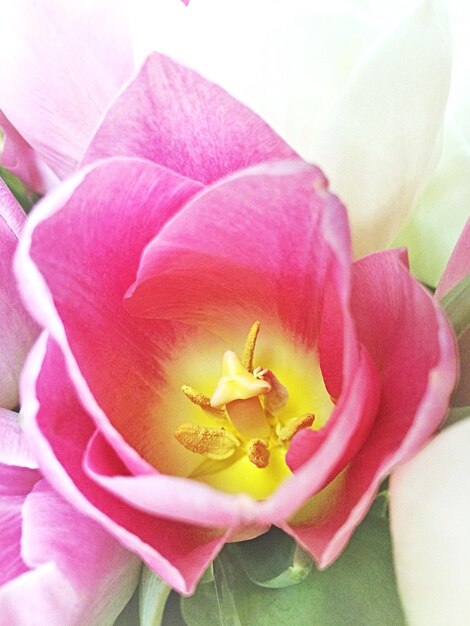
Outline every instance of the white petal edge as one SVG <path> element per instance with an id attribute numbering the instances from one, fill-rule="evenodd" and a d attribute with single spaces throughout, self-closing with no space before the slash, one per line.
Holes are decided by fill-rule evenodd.
<path id="1" fill-rule="evenodd" d="M 413 459 L 393 474 L 390 487 L 390 501 L 391 523 L 395 564 L 399 589 L 409 626 L 440 626 L 447 624 L 454 626 L 467 626 L 470 622 L 470 535 L 468 531 L 470 524 L 470 420 L 466 419 L 450 427 L 438 436 Z"/>
<path id="2" fill-rule="evenodd" d="M 385 36 L 379 38 L 376 45 L 370 48 L 358 65 L 324 135 L 316 159 L 330 179 L 332 190 L 339 195 L 348 208 L 352 227 L 355 255 L 359 257 L 367 253 L 387 246 L 405 221 L 433 172 L 440 156 L 443 119 L 450 82 L 451 44 L 446 11 L 439 0 L 424 0 Z"/>

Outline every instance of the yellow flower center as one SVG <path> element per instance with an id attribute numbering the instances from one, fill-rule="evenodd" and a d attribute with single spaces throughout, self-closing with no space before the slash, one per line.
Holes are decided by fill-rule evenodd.
<path id="1" fill-rule="evenodd" d="M 320 427 L 324 424 L 333 406 L 322 381 L 317 387 L 320 391 L 319 405 L 323 414 L 318 421 L 310 405 L 306 412 L 290 414 L 289 392 L 271 369 L 255 365 L 255 352 L 260 326 L 259 322 L 255 322 L 248 333 L 241 359 L 230 349 L 224 353 L 222 359 L 221 375 L 210 397 L 184 384 L 182 390 L 186 397 L 203 411 L 206 417 L 204 425 L 189 422 L 180 424 L 174 432 L 177 441 L 188 451 L 201 456 L 201 462 L 189 476 L 230 492 L 245 491 L 258 498 L 266 497 L 291 473 L 284 458 L 293 437 L 302 429 Z M 311 395 L 306 392 L 310 402 Z"/>

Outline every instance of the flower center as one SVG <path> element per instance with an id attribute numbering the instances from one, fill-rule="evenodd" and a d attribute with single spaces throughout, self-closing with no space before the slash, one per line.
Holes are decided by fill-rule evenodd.
<path id="1" fill-rule="evenodd" d="M 214 391 L 210 397 L 186 385 L 182 386 L 182 391 L 190 401 L 198 406 L 211 417 L 214 426 L 203 426 L 190 423 L 182 423 L 175 431 L 176 440 L 189 451 L 202 455 L 205 459 L 192 475 L 196 478 L 206 474 L 213 473 L 245 457 L 251 465 L 261 470 L 269 469 L 272 456 L 279 456 L 280 451 L 284 457 L 294 435 L 300 431 L 313 425 L 316 416 L 312 413 L 291 416 L 287 419 L 279 417 L 289 400 L 288 391 L 271 370 L 258 366 L 254 367 L 254 355 L 260 327 L 259 322 L 255 322 L 248 333 L 241 359 L 232 351 L 225 351 L 222 360 L 221 376 Z"/>

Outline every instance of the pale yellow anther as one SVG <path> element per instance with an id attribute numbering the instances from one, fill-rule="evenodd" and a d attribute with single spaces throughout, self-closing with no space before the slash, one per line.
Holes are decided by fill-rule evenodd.
<path id="1" fill-rule="evenodd" d="M 270 454 L 267 442 L 261 439 L 251 439 L 247 445 L 247 454 L 249 461 L 257 467 L 261 469 L 266 468 L 269 464 Z"/>
<path id="2" fill-rule="evenodd" d="M 225 412 L 221 409 L 213 408 L 210 403 L 211 401 L 210 397 L 202 393 L 195 390 L 191 387 L 187 385 L 182 385 L 181 390 L 191 402 L 195 404 L 203 409 L 215 414 L 219 417 L 226 417 Z"/>
<path id="3" fill-rule="evenodd" d="M 265 409 L 274 415 L 280 412 L 286 405 L 289 399 L 289 395 L 286 387 L 282 384 L 271 370 L 263 370 L 263 379 L 270 383 L 271 391 L 265 396 L 264 405 Z"/>
<path id="4" fill-rule="evenodd" d="M 301 430 L 309 427 L 313 424 L 315 417 L 313 413 L 308 413 L 301 416 L 290 419 L 287 424 L 283 425 L 278 424 L 276 428 L 276 433 L 278 438 L 280 442 L 285 443 L 289 442 L 293 438 L 295 434 Z"/>
<path id="5" fill-rule="evenodd" d="M 188 423 L 179 426 L 175 432 L 175 436 L 179 443 L 183 445 L 189 451 L 203 455 L 209 459 L 222 460 L 229 458 L 240 444 L 236 437 L 222 428 L 214 428 L 204 427 Z"/>
<path id="6" fill-rule="evenodd" d="M 246 400 L 260 395 L 269 392 L 271 388 L 270 384 L 266 381 L 256 377 L 244 367 L 236 354 L 231 351 L 226 351 L 223 356 L 222 365 L 222 375 L 214 392 L 210 400 L 211 407 L 216 408 L 220 408 L 235 400 Z"/>
<path id="7" fill-rule="evenodd" d="M 256 343 L 260 328 L 260 321 L 255 321 L 249 331 L 247 337 L 245 344 L 241 362 L 244 367 L 251 372 L 253 368 L 254 350 L 255 352 Z"/>

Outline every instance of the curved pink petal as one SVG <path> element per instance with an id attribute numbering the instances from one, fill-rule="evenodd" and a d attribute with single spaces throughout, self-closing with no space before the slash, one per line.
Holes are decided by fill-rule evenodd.
<path id="1" fill-rule="evenodd" d="M 440 299 L 444 297 L 452 288 L 470 272 L 470 217 L 461 234 L 447 265 L 435 292 L 435 296 Z"/>
<path id="2" fill-rule="evenodd" d="M 0 51 L 2 58 L 14 59 L 14 62 L 2 63 L 0 69 L 0 108 L 22 136 L 45 161 L 58 176 L 62 177 L 74 170 L 92 136 L 101 116 L 122 85 L 133 72 L 132 52 L 126 3 L 109 0 L 101 2 L 90 0 L 73 3 L 63 0 L 45 0 L 40 3 L 32 3 L 26 0 L 6 4 L 2 9 L 2 36 L 0 40 Z"/>
<path id="3" fill-rule="evenodd" d="M 40 193 L 44 193 L 56 183 L 55 177 L 33 148 L 29 145 L 0 111 L 0 127 L 3 131 L 5 136 L 4 141 L 3 151 L 0 156 L 0 161 L 3 166 L 13 173 L 29 186 L 33 190 Z"/>
<path id="4" fill-rule="evenodd" d="M 62 346 L 81 397 L 105 436 L 119 449 L 128 466 L 145 471 L 146 465 L 136 451 L 148 448 L 153 434 L 147 430 L 162 374 L 158 361 L 149 346 L 157 346 L 162 356 L 172 348 L 179 335 L 173 324 L 156 324 L 131 318 L 122 307 L 122 297 L 134 278 L 142 249 L 163 224 L 177 212 L 185 200 L 200 189 L 200 185 L 147 161 L 136 159 L 117 159 L 99 164 L 87 171 L 83 171 L 42 202 L 30 217 L 19 251 L 18 274 L 25 301 L 40 323 L 47 327 Z M 128 424 L 125 442 L 119 431 L 124 424 Z M 60 272 L 55 271 L 58 263 L 62 268 Z M 99 398 L 100 407 L 94 398 Z"/>
<path id="5" fill-rule="evenodd" d="M 36 326 L 26 312 L 20 300 L 12 267 L 13 254 L 17 244 L 17 239 L 25 219 L 25 215 L 3 181 L 0 178 L 0 337 L 0 406 L 7 408 L 14 408 L 18 403 L 18 378 L 25 356 L 37 333 Z"/>
<path id="6" fill-rule="evenodd" d="M 135 316 L 179 321 L 203 327 L 229 339 L 233 330 L 248 328 L 255 318 L 268 325 L 280 325 L 286 333 L 291 333 L 308 348 L 316 342 L 321 325 L 328 322 L 322 318 L 324 292 L 327 288 L 328 274 L 334 273 L 336 253 L 342 260 L 341 270 L 347 278 L 349 258 L 349 237 L 344 209 L 336 197 L 328 193 L 326 181 L 318 169 L 299 160 L 255 166 L 242 171 L 209 187 L 191 202 L 157 234 L 144 251 L 136 279 L 126 297 L 125 308 Z M 332 293 L 325 295 L 335 313 L 338 308 Z M 336 361 L 342 362 L 341 352 Z"/>
<path id="7" fill-rule="evenodd" d="M 0 408 L 0 463 L 8 465 L 30 468 L 37 468 L 37 463 L 25 439 L 23 431 L 20 425 L 20 416 L 15 412 Z"/>
<path id="8" fill-rule="evenodd" d="M 130 505 L 136 507 L 140 510 L 168 518 L 191 523 L 197 521 L 198 525 L 207 527 L 236 528 L 248 523 L 242 513 L 253 506 L 252 499 L 243 494 L 232 495 L 222 494 L 202 483 L 178 477 L 161 474 L 156 471 L 150 474 L 136 476 L 129 473 L 117 454 L 99 433 L 95 432 L 89 442 L 83 465 L 86 473 L 98 484 Z"/>
<path id="9" fill-rule="evenodd" d="M 68 378 L 64 360 L 56 344 L 43 335 L 32 350 L 24 370 L 22 395 L 25 418 L 25 428 L 42 469 L 59 492 L 78 509 L 95 520 L 130 550 L 137 553 L 153 570 L 169 584 L 182 593 L 191 593 L 208 565 L 226 541 L 226 532 L 219 529 L 206 529 L 142 512 L 110 494 L 89 478 L 82 469 L 83 457 L 88 443 L 94 432 L 94 424 L 78 402 L 75 391 Z"/>
<path id="10" fill-rule="evenodd" d="M 39 472 L 30 469 L 0 464 L 0 559 L 2 565 L 0 569 L 0 587 L 28 570 L 27 566 L 21 556 L 22 508 L 25 498 L 40 478 Z"/>
<path id="11" fill-rule="evenodd" d="M 153 53 L 147 60 L 137 76 L 116 100 L 106 115 L 85 155 L 83 163 L 89 163 L 97 159 L 109 156 L 136 156 L 146 158 L 195 180 L 205 183 L 212 182 L 236 170 L 265 161 L 293 158 L 296 154 L 263 120 L 216 85 L 204 79 L 196 73 L 157 53 Z"/>
<path id="12" fill-rule="evenodd" d="M 138 582 L 140 573 L 140 562 L 93 522 L 84 517 L 58 496 L 44 480 L 39 480 L 29 493 L 23 494 L 19 528 L 22 541 L 14 546 L 23 565 L 23 569 L 0 588 L 0 611 L 5 624 L 27 624 L 36 623 L 36 618 L 53 626 L 61 626 L 65 623 L 75 626 L 86 624 L 92 626 L 111 626 L 132 595 Z"/>
<path id="13" fill-rule="evenodd" d="M 466 224 L 461 234 L 435 292 L 435 297 L 441 299 L 455 287 L 470 271 L 470 218 Z M 452 400 L 453 406 L 466 406 L 470 405 L 470 328 L 466 328 L 458 339 L 458 344 L 460 360 L 460 366 L 459 381 Z"/>
<path id="14" fill-rule="evenodd" d="M 334 497 L 340 499 L 342 506 L 326 508 L 322 503 L 315 509 L 313 498 L 311 511 L 301 522 L 283 527 L 312 553 L 321 567 L 327 566 L 343 549 L 354 529 L 365 515 L 380 483 L 394 466 L 407 460 L 421 447 L 437 428 L 444 417 L 456 378 L 456 363 L 454 338 L 446 318 L 428 292 L 413 279 L 396 254 L 387 252 L 371 255 L 353 264 L 352 311 L 360 340 L 367 349 L 379 371 L 382 383 L 382 392 L 376 420 L 366 443 L 352 461 L 334 488 Z"/>

